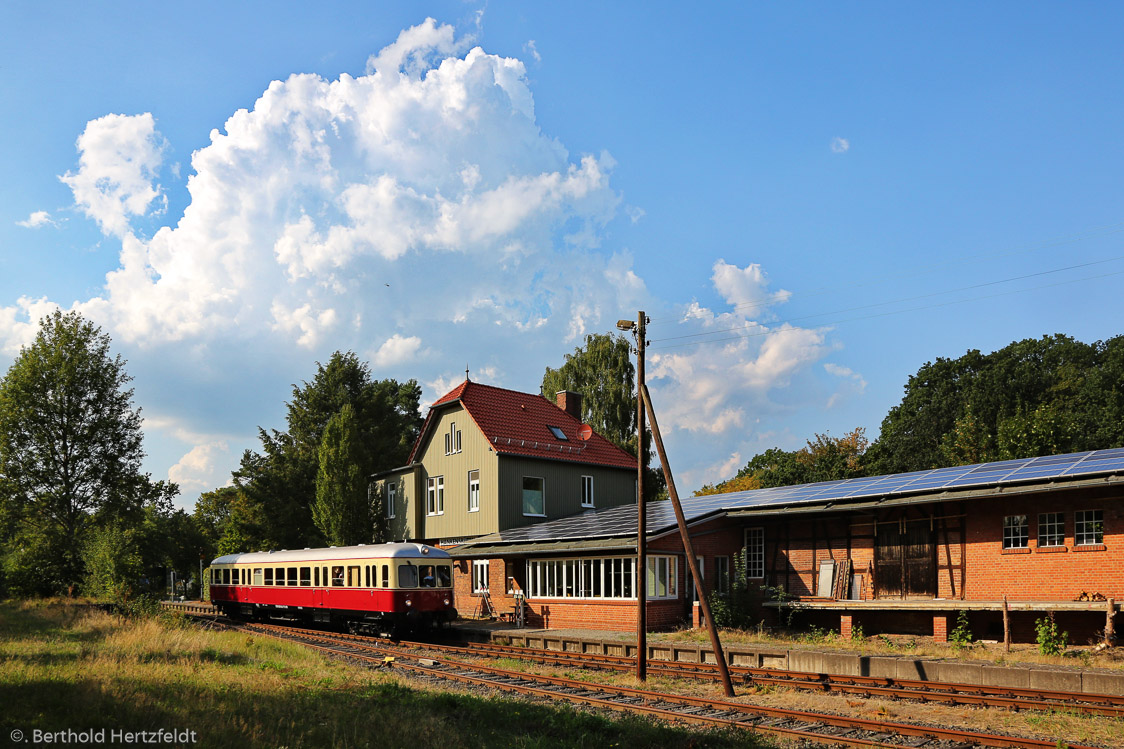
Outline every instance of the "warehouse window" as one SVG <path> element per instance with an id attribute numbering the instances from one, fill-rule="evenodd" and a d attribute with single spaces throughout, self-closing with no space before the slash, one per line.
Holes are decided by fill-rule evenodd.
<path id="1" fill-rule="evenodd" d="M 728 595 L 730 591 L 730 573 L 729 562 L 730 560 L 728 556 L 719 556 L 714 558 L 715 566 L 715 589 L 717 594 L 722 595 Z"/>
<path id="2" fill-rule="evenodd" d="M 594 480 L 592 475 L 583 475 L 581 478 L 581 506 L 590 508 L 594 507 Z"/>
<path id="3" fill-rule="evenodd" d="M 1101 545 L 1104 541 L 1103 510 L 1087 510 L 1075 512 L 1075 546 Z"/>
<path id="4" fill-rule="evenodd" d="M 745 533 L 746 575 L 747 579 L 763 579 L 765 574 L 765 553 L 764 528 L 757 527 L 755 528 L 746 528 Z"/>
<path id="5" fill-rule="evenodd" d="M 533 560 L 528 562 L 527 586 L 526 591 L 529 598 L 555 597 L 560 598 L 606 598 L 625 599 L 634 598 L 636 558 L 587 558 L 582 559 L 548 560 Z"/>
<path id="6" fill-rule="evenodd" d="M 678 558 L 669 556 L 648 556 L 647 561 L 647 599 L 672 599 L 677 598 L 677 587 L 678 573 L 677 566 Z"/>
<path id="7" fill-rule="evenodd" d="M 489 588 L 489 564 L 488 560 L 472 560 L 472 592 L 475 594 L 481 594 L 487 592 Z"/>
<path id="8" fill-rule="evenodd" d="M 1038 547 L 1056 547 L 1063 546 L 1065 542 L 1065 534 L 1064 513 L 1041 513 L 1038 517 Z"/>
<path id="9" fill-rule="evenodd" d="M 1003 549 L 1016 549 L 1027 548 L 1029 535 L 1027 517 L 1026 515 L 1013 515 L 1011 516 L 1005 516 L 1003 530 Z"/>
<path id="10" fill-rule="evenodd" d="M 393 519 L 395 516 L 395 509 L 397 489 L 397 485 L 394 483 L 389 483 L 386 488 L 387 490 L 387 496 L 385 512 L 388 519 Z"/>

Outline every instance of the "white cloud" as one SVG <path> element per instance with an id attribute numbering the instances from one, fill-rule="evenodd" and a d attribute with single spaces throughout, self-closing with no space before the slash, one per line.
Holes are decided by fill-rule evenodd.
<path id="1" fill-rule="evenodd" d="M 11 358 L 17 355 L 22 347 L 30 345 L 34 340 L 39 328 L 39 321 L 59 309 L 58 305 L 43 298 L 34 299 L 21 296 L 13 307 L 0 307 L 0 351 Z"/>
<path id="2" fill-rule="evenodd" d="M 76 173 L 68 172 L 60 178 L 73 192 L 76 204 L 90 217 L 94 219 L 105 233 L 122 236 L 129 230 L 129 217 L 144 216 L 153 202 L 162 197 L 159 186 L 153 184 L 163 157 L 164 140 L 156 130 L 153 116 L 149 113 L 131 116 L 112 114 L 90 121 L 76 143 L 79 154 L 79 168 Z"/>
<path id="3" fill-rule="evenodd" d="M 403 336 L 395 334 L 381 344 L 371 357 L 371 364 L 376 370 L 408 362 L 417 356 L 421 346 L 421 339 L 416 336 Z"/>
<path id="4" fill-rule="evenodd" d="M 830 409 L 836 406 L 845 396 L 862 394 L 866 390 L 867 382 L 863 376 L 846 367 L 829 362 L 824 364 L 825 372 L 843 380 L 839 385 L 836 391 L 830 395 L 826 403 L 826 408 Z"/>
<path id="5" fill-rule="evenodd" d="M 54 221 L 47 210 L 33 211 L 26 220 L 16 222 L 16 225 L 27 228 L 39 228 L 48 225 L 56 225 Z"/>
<path id="6" fill-rule="evenodd" d="M 753 427 L 751 419 L 780 409 L 771 399 L 773 393 L 789 386 L 795 378 L 808 374 L 810 366 L 830 351 L 824 331 L 797 327 L 787 324 L 771 327 L 754 318 L 771 317 L 771 306 L 789 299 L 788 291 L 770 292 L 766 272 L 756 263 L 740 267 L 719 260 L 713 265 L 712 284 L 731 309 L 717 314 L 695 302 L 687 306 L 679 320 L 685 334 L 697 336 L 693 339 L 677 339 L 678 331 L 668 331 L 666 347 L 662 352 L 658 340 L 650 350 L 653 399 L 662 401 L 668 427 L 703 435 L 726 435 Z"/>
<path id="7" fill-rule="evenodd" d="M 523 46 L 524 51 L 529 53 L 533 57 L 536 62 L 541 63 L 542 59 L 541 55 L 537 50 L 535 40 L 532 39 L 527 41 Z"/>
<path id="8" fill-rule="evenodd" d="M 832 152 L 840 154 L 848 151 L 850 147 L 850 143 L 847 139 L 840 137 L 835 137 L 831 142 L 830 147 Z"/>
<path id="9" fill-rule="evenodd" d="M 182 492 L 204 491 L 230 483 L 229 447 L 225 441 L 216 441 L 196 445 L 168 470 L 168 480 L 179 484 Z"/>
<path id="10" fill-rule="evenodd" d="M 736 308 L 740 308 L 751 317 L 755 317 L 751 310 L 745 308 L 759 308 L 788 300 L 790 292 L 783 290 L 767 292 L 767 277 L 759 264 L 752 263 L 742 268 L 727 263 L 721 258 L 714 265 L 711 279 L 716 290 L 720 293 L 727 303 Z"/>

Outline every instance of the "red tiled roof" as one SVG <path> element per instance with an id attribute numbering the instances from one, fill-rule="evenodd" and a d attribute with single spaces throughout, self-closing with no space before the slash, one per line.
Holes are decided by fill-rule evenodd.
<path id="1" fill-rule="evenodd" d="M 636 458 L 597 433 L 593 433 L 589 440 L 582 441 L 577 433 L 582 422 L 541 396 L 490 386 L 466 380 L 433 403 L 408 462 L 414 462 L 422 444 L 427 438 L 436 413 L 445 405 L 460 402 L 497 453 L 624 468 L 636 470 Z M 548 426 L 557 427 L 568 438 L 563 441 L 554 436 Z"/>

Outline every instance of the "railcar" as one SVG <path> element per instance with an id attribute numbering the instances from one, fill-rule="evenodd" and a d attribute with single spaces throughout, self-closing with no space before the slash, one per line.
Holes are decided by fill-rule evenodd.
<path id="1" fill-rule="evenodd" d="M 454 620 L 457 616 L 453 603 L 451 558 L 445 551 L 421 543 L 386 544 L 233 554 L 217 557 L 210 566 L 211 602 L 230 617 L 238 619 L 281 619 L 300 622 L 318 622 L 345 627 L 354 632 L 386 633 L 424 629 Z"/>

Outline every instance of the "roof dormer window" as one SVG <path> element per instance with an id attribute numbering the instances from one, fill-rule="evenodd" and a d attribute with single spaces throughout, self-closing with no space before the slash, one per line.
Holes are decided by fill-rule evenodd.
<path id="1" fill-rule="evenodd" d="M 563 441 L 568 441 L 568 439 L 561 429 L 559 427 L 555 426 L 548 425 L 548 428 L 556 439 Z"/>

